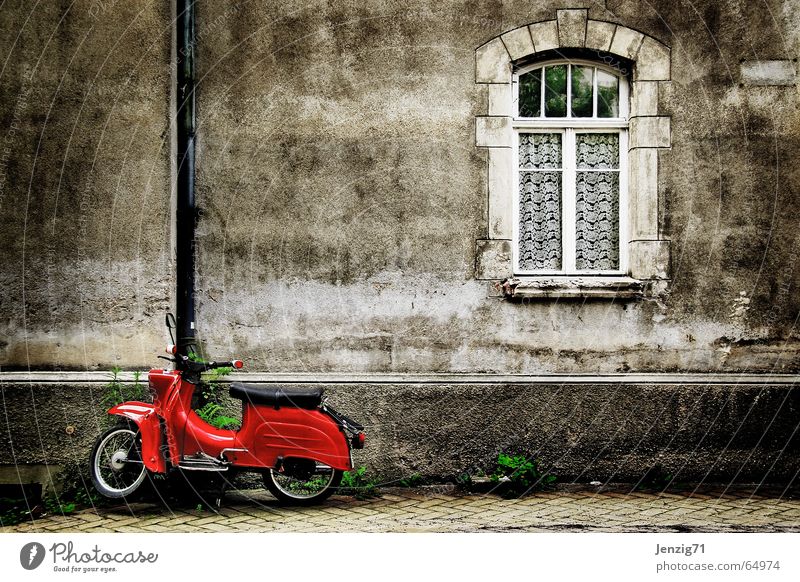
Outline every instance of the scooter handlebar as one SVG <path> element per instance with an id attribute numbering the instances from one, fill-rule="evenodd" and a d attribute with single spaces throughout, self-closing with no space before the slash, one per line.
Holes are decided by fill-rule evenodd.
<path id="1" fill-rule="evenodd" d="M 243 368 L 243 363 L 241 360 L 210 362 L 195 361 L 184 355 L 177 355 L 175 359 L 163 358 L 175 362 L 179 369 L 181 369 L 195 373 L 200 373 L 209 370 L 227 367 L 238 369 Z"/>
<path id="2" fill-rule="evenodd" d="M 243 367 L 243 362 L 240 360 L 235 360 L 231 361 L 211 362 L 207 363 L 207 368 L 211 369 L 216 368 L 228 367 L 236 369 L 239 369 Z"/>

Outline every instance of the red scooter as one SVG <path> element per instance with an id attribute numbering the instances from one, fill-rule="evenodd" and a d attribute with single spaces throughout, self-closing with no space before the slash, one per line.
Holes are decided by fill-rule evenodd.
<path id="1" fill-rule="evenodd" d="M 192 408 L 192 398 L 203 372 L 224 367 L 242 368 L 242 361 L 204 362 L 180 353 L 174 343 L 166 348 L 172 357 L 165 358 L 174 364 L 174 369 L 151 369 L 148 377 L 153 403 L 125 402 L 109 409 L 107 413 L 125 418 L 122 424 L 109 429 L 98 437 L 91 455 L 91 476 L 96 489 L 107 498 L 129 497 L 145 480 L 148 473 L 163 474 L 173 470 L 226 472 L 251 471 L 263 473 L 265 485 L 279 501 L 297 504 L 314 504 L 326 498 L 338 487 L 344 471 L 352 469 L 351 448 L 363 449 L 365 438 L 362 425 L 335 411 L 323 401 L 323 388 L 317 387 L 291 390 L 277 387 L 237 383 L 230 384 L 230 396 L 242 400 L 242 421 L 240 430 L 218 429 L 203 421 Z M 167 326 L 173 341 L 174 316 L 167 314 Z"/>

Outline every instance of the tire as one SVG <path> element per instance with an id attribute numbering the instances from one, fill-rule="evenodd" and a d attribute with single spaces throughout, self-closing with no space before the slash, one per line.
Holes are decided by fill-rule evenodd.
<path id="1" fill-rule="evenodd" d="M 312 505 L 322 502 L 335 492 L 341 481 L 343 472 L 314 462 L 315 468 L 311 476 L 292 477 L 285 472 L 271 469 L 264 474 L 264 483 L 271 494 L 277 498 L 279 502 L 289 505 Z M 313 463 L 313 461 L 299 460 L 302 462 Z M 310 489 L 308 485 L 317 485 Z M 320 482 L 321 478 L 325 482 Z"/>
<path id="2" fill-rule="evenodd" d="M 97 438 L 90 457 L 90 470 L 92 482 L 99 493 L 105 497 L 113 499 L 128 498 L 136 492 L 145 480 L 148 471 L 141 460 L 141 437 L 137 427 L 131 423 L 124 423 L 108 429 Z"/>

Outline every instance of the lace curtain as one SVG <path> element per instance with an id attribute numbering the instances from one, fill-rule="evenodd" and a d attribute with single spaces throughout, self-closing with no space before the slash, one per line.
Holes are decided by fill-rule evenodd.
<path id="1" fill-rule="evenodd" d="M 524 270 L 561 270 L 561 162 L 562 154 L 561 133 L 543 134 L 519 134 L 519 166 L 521 170 L 519 176 L 519 267 Z M 523 171 L 534 168 L 540 171 Z"/>
<path id="2" fill-rule="evenodd" d="M 582 271 L 605 271 L 619 269 L 619 133 L 575 133 L 575 269 Z M 561 196 L 563 175 L 562 160 L 562 133 L 519 133 L 519 268 L 526 271 L 562 270 L 562 201 Z"/>
<path id="3" fill-rule="evenodd" d="M 619 269 L 619 134 L 590 133 L 576 135 L 576 269 L 598 271 Z"/>

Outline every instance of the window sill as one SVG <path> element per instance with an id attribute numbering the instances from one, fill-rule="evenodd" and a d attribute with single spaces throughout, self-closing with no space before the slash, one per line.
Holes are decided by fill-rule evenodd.
<path id="1" fill-rule="evenodd" d="M 556 276 L 549 276 L 533 277 L 514 277 L 504 280 L 501 285 L 502 292 L 505 297 L 511 299 L 540 299 L 563 298 L 587 299 L 591 298 L 604 299 L 639 299 L 645 296 L 647 291 L 645 281 L 623 276 L 616 277 Z"/>

